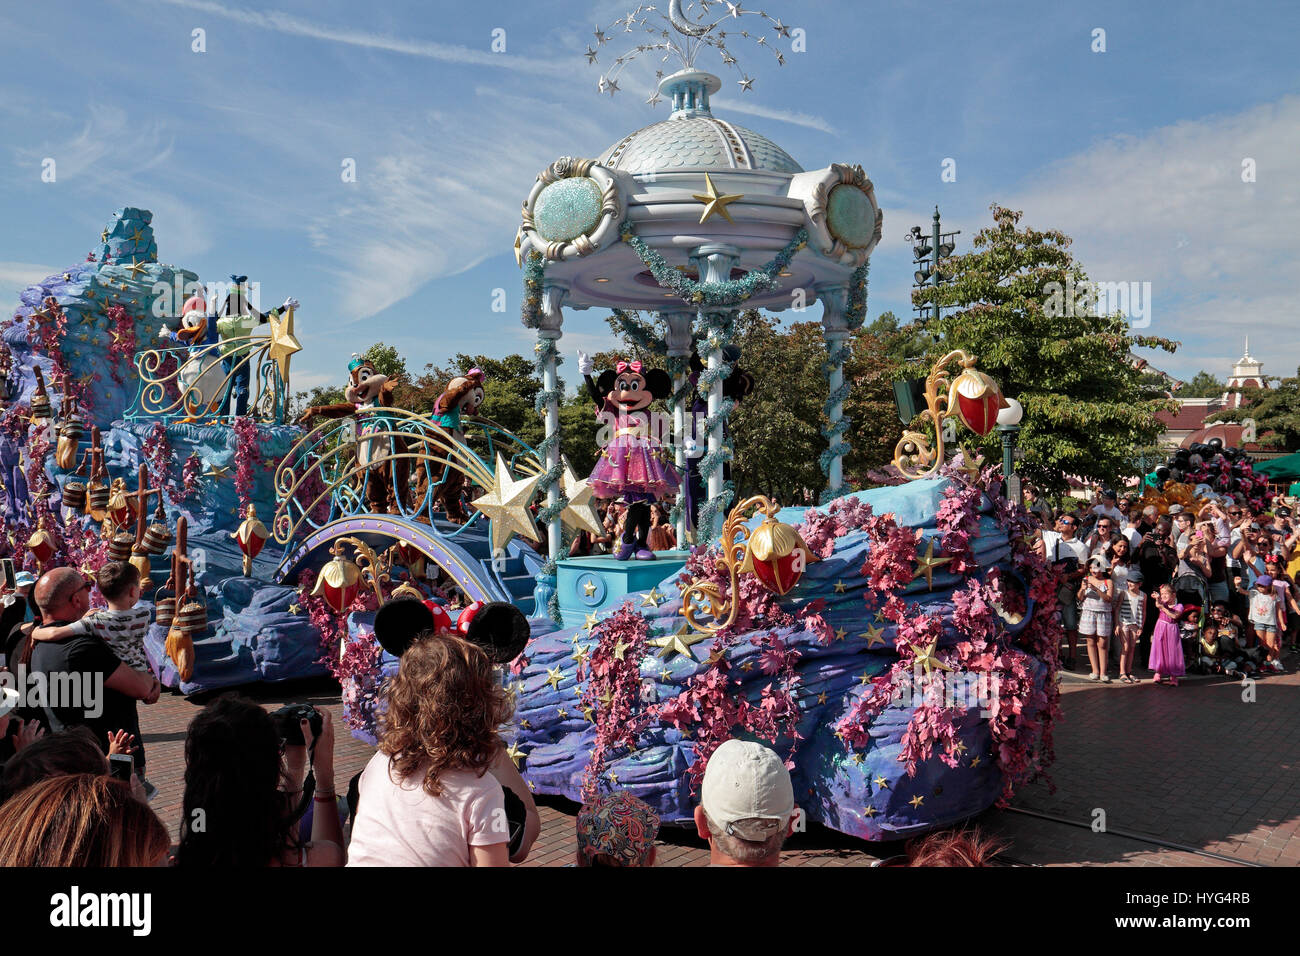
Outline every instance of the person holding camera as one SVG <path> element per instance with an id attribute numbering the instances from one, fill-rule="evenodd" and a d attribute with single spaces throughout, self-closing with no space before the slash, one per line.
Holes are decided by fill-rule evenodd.
<path id="1" fill-rule="evenodd" d="M 1108 646 L 1113 627 L 1113 612 L 1114 582 L 1110 574 L 1110 564 L 1104 554 L 1095 554 L 1089 560 L 1086 574 L 1077 590 L 1077 598 L 1081 603 L 1079 633 L 1085 637 L 1091 670 L 1089 680 L 1110 683 L 1111 679 L 1108 673 Z"/>
<path id="2" fill-rule="evenodd" d="M 200 867 L 338 867 L 345 859 L 334 777 L 334 732 L 330 713 L 305 705 L 291 705 L 272 715 L 252 700 L 227 695 L 210 703 L 191 723 L 186 738 L 186 769 L 177 865 Z M 309 807 L 313 807 L 310 840 L 300 838 L 299 823 Z"/>

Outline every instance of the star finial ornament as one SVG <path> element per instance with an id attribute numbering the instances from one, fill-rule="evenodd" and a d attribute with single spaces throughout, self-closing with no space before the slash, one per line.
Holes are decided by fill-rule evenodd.
<path id="1" fill-rule="evenodd" d="M 708 639 L 709 635 L 690 632 L 688 623 L 684 622 L 676 632 L 648 641 L 650 645 L 661 648 L 659 656 L 662 660 L 670 660 L 673 656 L 681 654 L 696 662 L 691 648 L 696 644 Z"/>
<path id="2" fill-rule="evenodd" d="M 842 580 L 835 581 L 834 587 L 834 593 L 840 594 L 841 593 L 845 593 L 846 589 L 846 586 Z"/>
<path id="3" fill-rule="evenodd" d="M 589 64 L 597 63 L 597 51 L 589 46 L 588 47 L 584 54 L 587 58 Z"/>
<path id="4" fill-rule="evenodd" d="M 657 106 L 659 102 L 661 102 L 663 98 L 657 90 L 646 100 L 648 105 Z"/>
<path id="5" fill-rule="evenodd" d="M 558 691 L 560 682 L 563 680 L 563 674 L 559 666 L 552 668 L 547 668 L 547 679 L 543 684 L 549 685 Z"/>
<path id="6" fill-rule="evenodd" d="M 645 596 L 642 603 L 643 607 L 657 607 L 663 602 L 663 596 L 657 591 L 657 587 L 653 587 Z"/>
<path id="7" fill-rule="evenodd" d="M 584 596 L 589 597 L 594 596 L 597 590 L 597 587 L 594 580 L 587 580 L 583 586 Z"/>
<path id="8" fill-rule="evenodd" d="M 594 32 L 593 36 L 599 45 L 602 45 L 607 42 L 608 38 L 604 32 L 598 27 Z"/>
<path id="9" fill-rule="evenodd" d="M 752 91 L 754 79 L 747 76 L 744 76 L 743 78 L 737 81 L 741 88 L 741 92 L 748 91 Z"/>
<path id="10" fill-rule="evenodd" d="M 716 213 L 722 215 L 728 222 L 735 223 L 726 207 L 733 202 L 744 198 L 743 194 L 719 194 L 709 174 L 705 173 L 707 194 L 693 194 L 692 198 L 706 205 L 700 219 L 701 225 Z"/>
<path id="11" fill-rule="evenodd" d="M 916 795 L 908 802 L 915 808 L 919 808 L 923 805 L 924 797 L 920 795 Z"/>
<path id="12" fill-rule="evenodd" d="M 876 787 L 882 789 L 889 789 L 888 781 L 882 775 L 878 775 L 874 782 Z"/>
<path id="13" fill-rule="evenodd" d="M 592 612 L 586 615 L 584 627 L 589 633 L 596 627 L 599 622 L 599 619 L 596 613 Z"/>
<path id="14" fill-rule="evenodd" d="M 274 315 L 267 315 L 270 328 L 270 345 L 267 356 L 278 364 L 281 381 L 287 384 L 289 380 L 290 359 L 292 355 L 303 349 L 294 334 L 294 309 L 289 308 L 282 319 Z"/>
<path id="15" fill-rule="evenodd" d="M 938 643 L 937 639 L 924 648 L 917 648 L 913 664 L 919 664 L 927 676 L 936 668 L 951 672 L 952 667 L 939 660 L 935 655 Z"/>
<path id="16" fill-rule="evenodd" d="M 507 756 L 511 759 L 517 769 L 522 768 L 522 762 L 526 756 L 526 752 L 519 748 L 517 742 L 511 742 L 506 751 Z"/>
<path id="17" fill-rule="evenodd" d="M 773 28 L 778 35 L 784 38 L 790 38 L 790 28 L 786 25 L 778 18 L 774 24 Z"/>
<path id="18" fill-rule="evenodd" d="M 868 650 L 878 644 L 883 646 L 886 643 L 883 637 L 884 627 L 877 622 L 870 625 L 866 631 L 862 632 L 859 636 L 868 638 Z"/>
<path id="19" fill-rule="evenodd" d="M 471 503 L 491 520 L 491 542 L 494 553 L 503 552 L 511 537 L 517 533 L 531 540 L 540 541 L 536 525 L 529 511 L 536 487 L 542 476 L 538 475 L 516 480 L 512 476 L 502 454 L 498 451 L 493 486 L 486 494 Z"/>
<path id="20" fill-rule="evenodd" d="M 606 84 L 606 91 L 612 96 L 620 90 L 616 79 L 610 78 Z"/>
<path id="21" fill-rule="evenodd" d="M 936 568 L 951 561 L 953 556 L 934 557 L 934 546 L 935 540 L 932 536 L 928 542 L 928 547 L 925 555 L 916 555 L 917 568 L 914 574 L 913 582 L 924 575 L 927 582 L 927 590 L 933 590 L 933 573 Z"/>

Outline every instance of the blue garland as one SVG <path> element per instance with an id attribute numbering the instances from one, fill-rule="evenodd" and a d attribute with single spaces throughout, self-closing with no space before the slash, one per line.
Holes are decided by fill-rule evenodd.
<path id="1" fill-rule="evenodd" d="M 712 283 L 693 280 L 668 264 L 664 257 L 645 243 L 634 231 L 630 222 L 625 222 L 621 229 L 621 236 L 636 252 L 661 287 L 672 290 L 685 301 L 707 308 L 735 306 L 761 292 L 769 291 L 778 285 L 777 274 L 786 269 L 796 253 L 806 246 L 809 237 L 806 229 L 801 229 L 773 259 L 759 269 L 752 270 L 739 279 Z"/>
<path id="2" fill-rule="evenodd" d="M 735 312 L 727 310 L 709 310 L 700 312 L 699 321 L 703 329 L 705 341 L 709 349 L 721 349 L 730 343 L 735 331 Z M 728 480 L 723 483 L 721 492 L 715 497 L 709 497 L 700 510 L 697 528 L 712 532 L 717 517 L 728 512 L 735 497 L 734 482 Z M 708 453 L 700 460 L 699 470 L 707 485 L 710 477 L 732 458 L 732 452 L 725 439 L 717 451 Z M 717 368 L 705 368 L 699 376 L 698 389 L 701 396 L 707 396 L 714 384 L 729 377 L 734 367 L 731 363 L 721 362 Z M 705 433 L 710 435 L 715 428 L 721 428 L 725 437 L 727 423 L 735 406 L 734 400 L 723 397 L 716 412 L 705 420 Z"/>
<path id="3" fill-rule="evenodd" d="M 828 447 L 819 457 L 819 465 L 827 480 L 828 487 L 821 494 L 819 503 L 824 504 L 843 495 L 849 487 L 842 482 L 834 487 L 829 487 L 831 465 L 836 457 L 845 458 L 852 448 L 843 438 L 850 425 L 851 419 L 844 415 L 820 431 L 828 442 Z M 852 333 L 861 328 L 866 316 L 868 266 L 865 262 L 851 275 L 846 306 L 846 326 Z M 828 357 L 821 369 L 829 390 L 830 375 L 837 366 L 841 367 L 851 356 L 851 350 L 847 344 L 842 344 L 832 352 L 829 339 L 827 343 Z M 823 409 L 828 421 L 834 406 L 843 404 L 851 391 L 846 380 L 826 398 Z"/>
<path id="4" fill-rule="evenodd" d="M 525 327 L 535 329 L 540 326 L 542 296 L 545 271 L 545 259 L 540 253 L 530 252 L 526 261 L 524 277 L 524 291 L 521 309 L 521 318 Z"/>

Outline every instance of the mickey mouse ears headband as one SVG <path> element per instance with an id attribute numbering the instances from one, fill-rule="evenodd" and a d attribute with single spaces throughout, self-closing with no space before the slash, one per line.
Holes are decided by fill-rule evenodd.
<path id="1" fill-rule="evenodd" d="M 522 611 L 506 602 L 476 602 L 461 610 L 455 622 L 444 606 L 414 598 L 397 598 L 386 603 L 377 611 L 374 623 L 374 634 L 382 648 L 396 657 L 401 657 L 419 635 L 429 631 L 453 631 L 485 651 L 494 664 L 506 664 L 521 654 L 532 632 Z"/>

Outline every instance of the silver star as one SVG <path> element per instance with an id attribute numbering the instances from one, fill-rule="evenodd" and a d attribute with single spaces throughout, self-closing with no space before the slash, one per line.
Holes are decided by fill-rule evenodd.
<path id="1" fill-rule="evenodd" d="M 743 12 L 742 3 L 733 3 L 728 0 L 723 0 L 725 1 L 730 13 L 733 18 L 739 18 Z"/>
<path id="2" fill-rule="evenodd" d="M 601 29 L 597 28 L 594 33 L 594 37 L 598 43 L 602 45 L 607 42 L 607 37 Z"/>
<path id="3" fill-rule="evenodd" d="M 746 77 L 736 82 L 741 86 L 742 91 L 752 91 L 753 79 L 746 76 Z"/>
<path id="4" fill-rule="evenodd" d="M 790 31 L 788 26 L 786 25 L 778 18 L 775 23 L 774 29 L 777 34 L 785 38 L 790 38 Z"/>
<path id="5" fill-rule="evenodd" d="M 585 55 L 588 59 L 589 65 L 597 62 L 597 51 L 588 46 L 587 50 L 585 51 Z"/>
<path id="6" fill-rule="evenodd" d="M 652 94 L 652 96 L 645 101 L 653 107 L 657 105 L 663 99 L 657 91 Z"/>
<path id="7" fill-rule="evenodd" d="M 619 87 L 616 79 L 610 79 L 607 83 L 607 91 L 612 97 L 619 89 Z"/>

